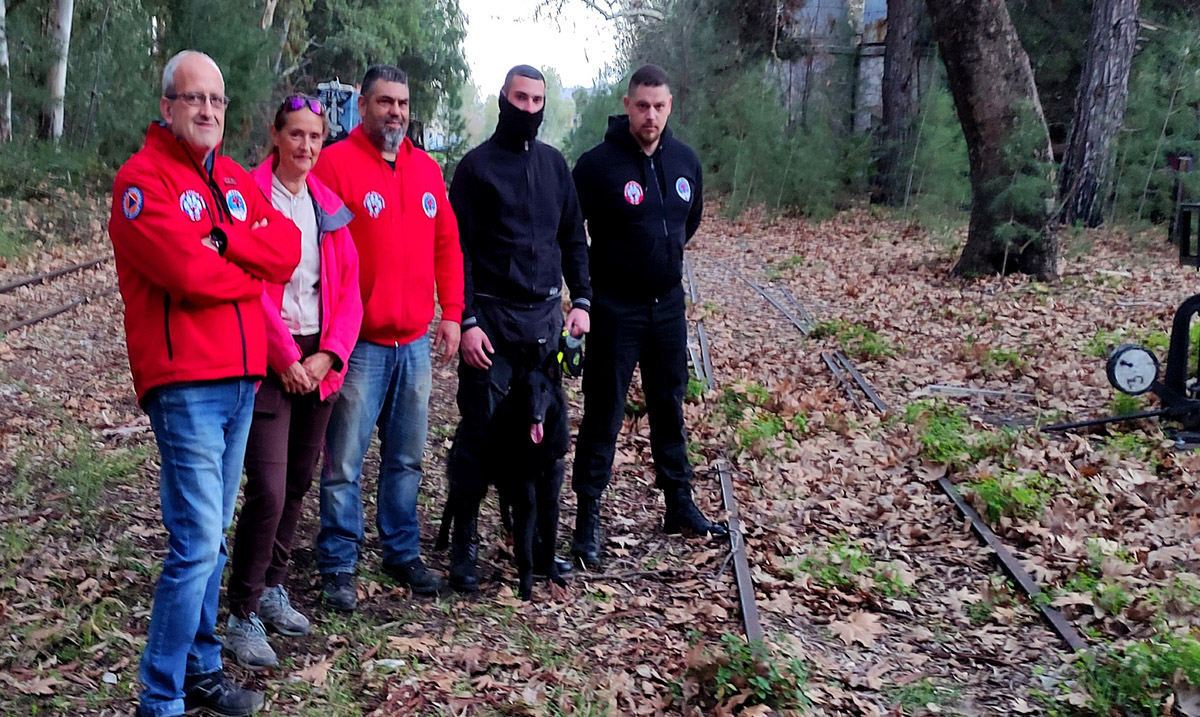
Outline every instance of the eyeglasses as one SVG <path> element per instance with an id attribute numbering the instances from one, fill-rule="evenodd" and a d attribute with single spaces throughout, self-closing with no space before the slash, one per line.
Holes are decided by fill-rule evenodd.
<path id="1" fill-rule="evenodd" d="M 202 106 L 206 100 L 216 109 L 225 109 L 231 101 L 229 97 L 224 95 L 208 94 L 196 92 L 185 92 L 183 93 L 175 93 L 163 95 L 168 99 L 171 100 L 179 99 L 189 106 L 196 107 Z"/>
<path id="2" fill-rule="evenodd" d="M 319 116 L 323 116 L 323 109 L 321 104 L 318 99 L 305 95 L 293 95 L 286 100 L 288 110 L 292 112 L 300 110 L 306 106 L 315 114 Z"/>

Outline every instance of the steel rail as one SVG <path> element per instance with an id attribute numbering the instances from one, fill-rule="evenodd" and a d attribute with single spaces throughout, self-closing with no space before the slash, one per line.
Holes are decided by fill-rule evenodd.
<path id="1" fill-rule="evenodd" d="M 80 298 L 37 315 L 11 323 L 0 328 L 0 335 L 6 334 L 12 331 L 32 325 L 66 312 L 78 306 L 118 292 L 118 287 L 112 287 L 104 291 L 88 296 Z"/>
<path id="2" fill-rule="evenodd" d="M 44 283 L 66 274 L 91 268 L 112 259 L 114 255 L 110 254 L 107 256 L 51 271 L 42 273 L 34 276 L 16 280 L 0 285 L 0 294 L 8 293 L 18 288 L 37 283 Z"/>
<path id="3" fill-rule="evenodd" d="M 889 409 L 888 405 L 881 399 L 861 374 L 841 351 L 837 351 L 834 355 L 842 364 L 844 368 L 867 397 L 880 413 L 887 413 Z"/>
<path id="4" fill-rule="evenodd" d="M 857 409 L 862 410 L 862 404 L 854 393 L 850 381 L 842 369 L 834 359 L 832 354 L 823 351 L 820 356 L 844 390 Z"/>

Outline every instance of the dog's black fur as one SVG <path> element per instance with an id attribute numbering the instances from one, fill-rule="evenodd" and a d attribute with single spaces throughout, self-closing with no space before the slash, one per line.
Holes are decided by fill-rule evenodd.
<path id="1" fill-rule="evenodd" d="M 515 563 L 518 569 L 520 598 L 528 600 L 532 597 L 533 565 L 546 566 L 549 579 L 561 586 L 566 584 L 558 571 L 555 559 L 555 546 L 559 516 L 559 498 L 565 470 L 563 458 L 570 446 L 565 397 L 561 387 L 561 368 L 552 352 L 538 368 L 513 376 L 507 392 L 488 421 L 487 452 L 496 459 L 488 482 L 498 487 L 503 524 L 513 534 Z M 447 546 L 452 520 L 452 506 L 446 503 L 435 549 L 443 549 Z M 541 426 L 539 442 L 534 441 L 535 426 Z M 545 536 L 546 540 L 534 541 L 537 535 Z M 534 555 L 535 542 L 540 554 Z"/>

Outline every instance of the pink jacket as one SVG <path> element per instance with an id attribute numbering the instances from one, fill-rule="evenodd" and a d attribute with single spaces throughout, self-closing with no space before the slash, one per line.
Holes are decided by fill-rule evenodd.
<path id="1" fill-rule="evenodd" d="M 340 199 L 310 172 L 305 181 L 316 210 L 320 259 L 321 331 L 318 349 L 330 352 L 339 359 L 317 388 L 322 401 L 341 387 L 349 357 L 357 341 L 363 317 L 363 307 L 359 284 L 359 268 L 357 251 L 347 227 L 354 216 Z M 295 362 L 301 359 L 301 353 L 281 315 L 280 309 L 285 285 L 265 282 L 262 301 L 266 315 L 267 355 L 268 366 L 281 375 Z M 255 182 L 266 197 L 270 198 L 272 186 L 272 158 L 268 159 L 252 172 Z"/>

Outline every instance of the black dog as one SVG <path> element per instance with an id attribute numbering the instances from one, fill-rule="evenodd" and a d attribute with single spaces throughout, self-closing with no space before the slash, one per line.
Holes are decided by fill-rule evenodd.
<path id="1" fill-rule="evenodd" d="M 566 585 L 557 568 L 554 549 L 558 529 L 560 493 L 565 471 L 564 458 L 569 446 L 566 403 L 561 386 L 561 370 L 555 354 L 551 353 L 539 367 L 512 376 L 507 392 L 488 421 L 487 451 L 497 459 L 489 483 L 498 486 L 502 523 L 513 535 L 515 563 L 518 569 L 520 598 L 527 600 L 532 598 L 533 565 L 545 566 L 549 579 L 561 586 Z M 447 502 L 435 547 L 440 550 L 447 546 L 452 522 L 452 506 Z"/>

